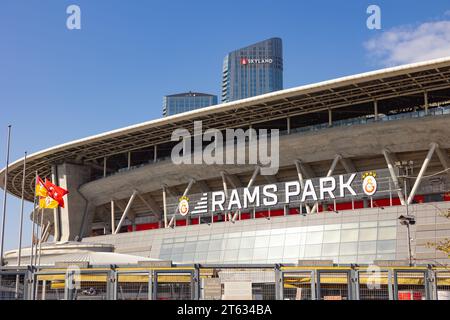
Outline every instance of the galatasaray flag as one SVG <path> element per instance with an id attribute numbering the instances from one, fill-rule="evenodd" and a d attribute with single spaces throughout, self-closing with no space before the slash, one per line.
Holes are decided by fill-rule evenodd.
<path id="1" fill-rule="evenodd" d="M 64 208 L 64 202 L 63 198 L 68 192 L 68 191 L 54 184 L 50 181 L 46 179 L 45 182 L 45 188 L 46 188 L 48 192 L 48 196 L 52 198 L 54 200 L 63 208 Z"/>
<path id="2" fill-rule="evenodd" d="M 48 192 L 46 187 L 45 186 L 44 182 L 42 180 L 38 175 L 36 179 L 36 183 L 35 192 L 37 197 L 47 197 Z"/>
<path id="3" fill-rule="evenodd" d="M 50 209 L 54 209 L 58 207 L 59 203 L 51 197 L 47 196 L 48 197 L 39 197 L 39 208 Z"/>

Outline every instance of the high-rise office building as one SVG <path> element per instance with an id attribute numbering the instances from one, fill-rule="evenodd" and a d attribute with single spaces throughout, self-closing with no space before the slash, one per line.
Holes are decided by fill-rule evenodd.
<path id="1" fill-rule="evenodd" d="M 224 59 L 222 77 L 222 103 L 254 96 L 283 89 L 283 73 L 282 40 L 279 38 L 271 38 L 232 52 L 227 55 Z"/>
<path id="2" fill-rule="evenodd" d="M 163 103 L 163 116 L 169 116 L 175 114 L 184 112 L 217 104 L 218 100 L 216 95 L 194 92 L 188 92 L 184 93 L 176 94 L 164 96 Z"/>

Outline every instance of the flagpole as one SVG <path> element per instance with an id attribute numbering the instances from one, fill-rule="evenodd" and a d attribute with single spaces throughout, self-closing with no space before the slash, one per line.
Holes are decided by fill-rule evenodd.
<path id="1" fill-rule="evenodd" d="M 24 203 L 24 191 L 25 187 L 26 169 L 27 153 L 25 150 L 24 157 L 23 171 L 22 182 L 21 201 L 20 222 L 19 240 L 18 253 L 17 262 L 17 266 L 21 266 L 21 261 L 22 245 L 23 227 L 23 223 Z"/>
<path id="2" fill-rule="evenodd" d="M 38 268 L 40 268 L 42 244 L 43 230 L 44 230 L 43 225 L 43 220 L 44 210 L 42 207 L 41 212 L 40 229 L 39 247 L 38 260 L 38 264 L 37 262 Z"/>
<path id="3" fill-rule="evenodd" d="M 35 184 L 34 191 L 35 189 L 34 196 L 33 206 L 32 217 L 32 224 L 31 243 L 30 262 L 30 266 L 33 267 L 34 245 L 35 224 L 35 220 L 36 200 L 36 184 L 38 176 L 38 171 L 36 171 L 35 178 Z"/>
<path id="4" fill-rule="evenodd" d="M 7 191 L 8 173 L 10 150 L 11 127 L 11 126 L 12 125 L 8 125 L 7 151 L 6 156 L 6 165 L 5 172 L 4 187 L 3 208 L 2 219 L 0 245 L 0 266 L 3 266 L 4 243 L 5 234 L 6 212 Z"/>
<path id="5" fill-rule="evenodd" d="M 17 258 L 17 267 L 19 268 L 21 265 L 22 244 L 23 230 L 23 223 L 24 201 L 25 180 L 26 176 L 26 167 L 27 153 L 25 150 L 24 157 L 23 172 L 22 181 L 21 202 L 20 220 L 19 235 L 18 255 Z M 19 275 L 17 275 L 16 280 L 16 290 L 15 294 L 17 300 L 19 293 Z"/>

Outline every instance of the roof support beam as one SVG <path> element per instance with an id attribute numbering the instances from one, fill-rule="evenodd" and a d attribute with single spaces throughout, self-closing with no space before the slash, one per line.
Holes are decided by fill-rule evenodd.
<path id="1" fill-rule="evenodd" d="M 353 162 L 350 158 L 341 158 L 341 163 L 347 173 L 352 173 L 357 172 L 357 168 L 355 166 Z"/>
<path id="2" fill-rule="evenodd" d="M 123 213 L 121 218 L 114 233 L 115 234 L 117 234 L 121 227 L 127 215 L 130 210 L 135 198 L 138 193 L 136 190 L 134 190 Z"/>
<path id="3" fill-rule="evenodd" d="M 226 173 L 223 171 L 221 171 L 220 174 L 222 178 L 223 189 L 225 196 L 225 198 L 228 198 L 228 188 L 227 184 Z"/>
<path id="4" fill-rule="evenodd" d="M 405 198 L 399 184 L 398 178 L 395 171 L 394 166 L 394 161 L 396 161 L 396 157 L 395 154 L 386 149 L 385 148 L 382 152 L 385 158 L 389 172 L 390 172 L 391 178 L 394 184 L 394 187 L 397 191 L 398 196 L 402 205 L 405 205 Z"/>
<path id="5" fill-rule="evenodd" d="M 337 153 L 334 158 L 332 163 L 327 173 L 326 177 L 328 177 L 332 176 L 338 163 L 342 158 L 342 156 L 338 154 Z"/>
<path id="6" fill-rule="evenodd" d="M 430 148 L 423 163 L 420 171 L 413 186 L 408 198 L 407 202 L 408 206 L 412 201 L 418 188 L 419 187 L 424 174 L 426 171 L 430 161 L 434 153 L 434 152 L 438 147 L 437 143 L 432 143 L 430 144 Z"/>
<path id="7" fill-rule="evenodd" d="M 234 189 L 238 188 L 243 186 L 241 181 L 240 180 L 236 175 L 232 174 L 230 174 L 226 173 L 225 176 L 226 177 L 228 181 Z"/>
<path id="8" fill-rule="evenodd" d="M 300 160 L 296 160 L 295 163 L 295 164 L 297 171 L 298 177 L 302 191 L 304 188 L 304 179 L 302 169 L 302 163 Z M 307 204 L 305 204 L 305 207 L 308 214 L 311 213 L 311 209 L 309 205 Z"/>
<path id="9" fill-rule="evenodd" d="M 253 184 L 256 178 L 256 177 L 260 171 L 260 167 L 258 166 L 256 166 L 253 173 L 251 178 L 248 183 L 247 188 L 250 188 Z"/>
<path id="10" fill-rule="evenodd" d="M 328 177 L 332 176 L 335 170 L 338 163 L 342 158 L 343 157 L 339 154 L 336 154 L 328 171 L 326 177 Z M 311 213 L 314 213 L 319 210 L 318 209 L 319 202 L 316 201 L 311 211 Z"/>

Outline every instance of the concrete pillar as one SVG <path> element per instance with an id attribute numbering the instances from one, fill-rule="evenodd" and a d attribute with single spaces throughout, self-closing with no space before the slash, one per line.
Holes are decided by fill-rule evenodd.
<path id="1" fill-rule="evenodd" d="M 65 163 L 57 166 L 57 179 L 56 183 L 61 187 L 68 190 L 70 192 L 65 197 L 65 207 L 60 209 L 60 219 L 61 223 L 60 234 L 60 241 L 74 241 L 83 232 L 85 228 L 89 229 L 89 215 L 93 209 L 92 206 L 89 206 L 87 201 L 78 190 L 80 186 L 90 180 L 91 172 L 90 168 L 82 165 Z"/>
<path id="2" fill-rule="evenodd" d="M 106 177 L 107 173 L 107 157 L 104 157 L 103 162 L 103 177 Z"/>
<path id="3" fill-rule="evenodd" d="M 374 100 L 374 115 L 375 121 L 378 121 L 378 104 L 377 100 Z"/>
<path id="4" fill-rule="evenodd" d="M 328 122 L 328 126 L 331 127 L 332 125 L 333 120 L 332 117 L 332 112 L 331 108 L 328 108 L 328 120 L 329 120 Z"/>
<path id="5" fill-rule="evenodd" d="M 290 117 L 287 117 L 287 134 L 290 134 L 291 130 L 291 124 Z"/>
<path id="6" fill-rule="evenodd" d="M 425 115 L 428 115 L 429 102 L 428 101 L 428 94 L 426 90 L 424 93 L 424 101 Z"/>

